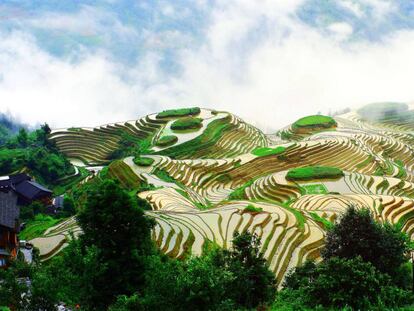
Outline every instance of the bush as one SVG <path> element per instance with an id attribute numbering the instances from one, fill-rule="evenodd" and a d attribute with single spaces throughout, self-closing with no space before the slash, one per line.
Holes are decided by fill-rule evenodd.
<path id="1" fill-rule="evenodd" d="M 331 117 L 322 115 L 314 115 L 310 116 L 307 116 L 298 120 L 297 121 L 293 123 L 292 127 L 293 129 L 306 128 L 329 128 L 337 126 L 337 124 L 335 120 Z"/>
<path id="2" fill-rule="evenodd" d="M 194 108 L 186 108 L 167 110 L 163 111 L 157 114 L 156 118 L 160 119 L 167 118 L 173 118 L 187 116 L 193 116 L 197 115 L 201 112 L 200 108 L 196 107 L 192 107 Z"/>
<path id="3" fill-rule="evenodd" d="M 200 118 L 196 118 L 188 117 L 186 118 L 182 118 L 175 121 L 171 124 L 171 129 L 177 131 L 198 129 L 202 127 L 202 119 Z"/>
<path id="4" fill-rule="evenodd" d="M 307 167 L 295 168 L 288 171 L 286 178 L 288 180 L 297 181 L 295 180 L 303 181 L 315 179 L 326 179 L 339 178 L 344 176 L 343 171 L 338 168 L 333 167 L 317 166 L 309 166 Z"/>
<path id="5" fill-rule="evenodd" d="M 146 157 L 142 157 L 138 156 L 133 159 L 133 161 L 134 163 L 139 166 L 150 166 L 154 163 L 154 159 Z"/>
<path id="6" fill-rule="evenodd" d="M 163 136 L 157 140 L 159 141 L 156 142 L 156 146 L 161 147 L 165 147 L 170 146 L 174 144 L 178 141 L 178 137 L 174 135 L 165 135 L 167 136 Z"/>

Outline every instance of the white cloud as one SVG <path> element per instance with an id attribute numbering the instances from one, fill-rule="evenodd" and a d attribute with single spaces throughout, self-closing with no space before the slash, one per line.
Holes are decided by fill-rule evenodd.
<path id="1" fill-rule="evenodd" d="M 351 11 L 354 15 L 358 17 L 362 17 L 364 14 L 363 10 L 361 7 L 360 3 L 359 3 L 354 0 L 338 0 L 338 2 L 336 2 L 345 8 Z"/>
<path id="2" fill-rule="evenodd" d="M 413 99 L 412 83 L 414 42 L 414 31 L 398 32 L 382 43 L 358 42 L 342 44 L 330 36 L 325 36 L 298 21 L 294 15 L 295 7 L 290 1 L 263 1 L 263 6 L 256 6 L 250 1 L 228 1 L 213 8 L 204 43 L 197 48 L 188 48 L 181 51 L 178 61 L 182 67 L 182 72 L 172 78 L 163 74 L 159 67 L 160 55 L 150 52 L 131 68 L 125 68 L 113 62 L 101 52 L 84 56 L 83 60 L 75 64 L 51 56 L 38 47 L 30 37 L 21 33 L 0 36 L 0 111 L 12 111 L 24 120 L 33 123 L 47 120 L 55 126 L 90 125 L 136 118 L 147 113 L 178 106 L 199 106 L 231 111 L 251 122 L 267 129 L 277 129 L 304 115 L 338 110 L 347 107 L 378 101 L 409 101 Z M 348 32 L 345 25 L 333 27 L 338 32 Z M 252 40 L 259 29 L 261 40 Z M 127 81 L 120 78 L 120 74 L 129 77 Z M 257 28 L 265 22 L 265 29 Z"/>
<path id="3" fill-rule="evenodd" d="M 353 32 L 353 28 L 350 24 L 342 22 L 337 22 L 339 23 L 333 23 L 328 26 L 328 30 L 329 30 L 336 36 L 338 40 L 344 40 L 351 36 Z"/>
<path id="4" fill-rule="evenodd" d="M 372 8 L 374 14 L 373 15 L 376 19 L 380 19 L 383 18 L 390 13 L 395 10 L 396 10 L 396 8 L 392 0 L 361 0 L 367 5 Z"/>
<path id="5" fill-rule="evenodd" d="M 127 37 L 131 38 L 137 36 L 137 32 L 134 28 L 125 26 L 124 24 L 120 22 L 116 15 L 108 11 L 90 6 L 83 5 L 78 12 L 65 14 L 52 12 L 53 13 L 45 13 L 39 17 L 30 18 L 27 22 L 27 26 L 38 28 L 50 31 L 59 31 L 65 33 L 71 33 L 85 36 L 98 35 L 106 37 L 109 29 L 112 34 L 116 34 L 117 37 Z"/>

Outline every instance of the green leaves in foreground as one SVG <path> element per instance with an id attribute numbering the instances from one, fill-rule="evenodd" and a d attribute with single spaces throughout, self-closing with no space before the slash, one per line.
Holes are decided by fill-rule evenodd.
<path id="1" fill-rule="evenodd" d="M 284 289 L 278 294 L 275 307 L 278 308 L 282 306 L 289 310 L 307 310 L 322 306 L 326 308 L 338 309 L 349 307 L 358 310 L 381 310 L 410 304 L 414 300 L 409 290 L 411 285 L 410 272 L 407 268 L 408 262 L 407 253 L 409 249 L 409 242 L 406 236 L 388 224 L 383 225 L 375 222 L 368 210 L 360 210 L 350 207 L 338 223 L 328 230 L 325 247 L 322 251 L 323 261 L 318 264 L 311 262 L 306 262 L 303 266 L 297 267 L 288 274 L 283 285 Z"/>

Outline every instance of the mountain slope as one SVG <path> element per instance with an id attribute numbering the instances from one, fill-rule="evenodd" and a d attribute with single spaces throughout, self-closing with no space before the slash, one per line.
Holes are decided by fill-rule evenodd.
<path id="1" fill-rule="evenodd" d="M 200 255 L 204 243 L 208 240 L 230 248 L 233 232 L 247 230 L 257 233 L 262 239 L 262 250 L 280 285 L 287 271 L 309 259 L 320 259 L 320 250 L 323 245 L 326 230 L 349 205 L 370 209 L 377 221 L 394 223 L 412 238 L 414 234 L 414 141 L 411 118 L 414 112 L 409 106 L 392 103 L 374 105 L 333 117 L 309 116 L 278 132 L 278 139 L 273 139 L 229 113 L 202 110 L 191 118 L 200 117 L 203 121 L 198 130 L 180 132 L 170 128 L 176 120 L 187 116 L 157 118 L 156 114 L 134 122 L 129 122 L 93 129 L 54 131 L 52 137 L 63 152 L 73 159 L 82 160 L 88 164 L 103 164 L 108 162 L 108 156 L 119 143 L 119 128 L 152 142 L 141 158 L 150 159 L 138 163 L 131 155 L 109 165 L 110 175 L 119 179 L 123 185 L 131 190 L 142 181 L 153 185 L 152 189 L 138 193 L 139 197 L 148 201 L 153 210 L 146 213 L 157 221 L 152 236 L 162 251 L 172 257 L 185 257 L 189 252 Z M 62 226 L 50 231 L 35 244 L 41 247 L 42 255 L 49 258 L 61 248 L 68 231 Z M 178 136 L 171 146 L 156 146 L 160 136 Z M 49 243 L 53 238 L 60 243 L 57 247 L 42 247 L 42 243 Z M 136 124 L 142 124 L 146 119 L 148 132 L 143 133 Z M 367 117 L 366 110 L 374 112 Z"/>

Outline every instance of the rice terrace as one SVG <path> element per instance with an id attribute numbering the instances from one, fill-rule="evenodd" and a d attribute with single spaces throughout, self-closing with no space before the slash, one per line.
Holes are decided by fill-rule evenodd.
<path id="1" fill-rule="evenodd" d="M 402 103 L 383 103 L 369 105 L 332 116 L 313 115 L 302 118 L 275 133 L 268 135 L 230 112 L 218 111 L 194 107 L 163 111 L 135 120 L 104 125 L 94 128 L 53 129 L 49 137 L 77 168 L 80 183 L 109 176 L 118 180 L 122 187 L 150 204 L 151 209 L 144 212 L 157 223 L 152 231 L 152 238 L 163 253 L 174 258 L 184 258 L 190 254 L 200 255 L 208 240 L 225 248 L 230 248 L 234 232 L 248 231 L 257 234 L 261 241 L 261 250 L 280 287 L 288 271 L 310 259 L 319 261 L 326 231 L 351 204 L 358 209 L 369 208 L 377 221 L 395 224 L 412 239 L 414 231 L 414 106 Z M 31 242 L 40 249 L 41 260 L 47 260 L 57 255 L 80 231 L 73 217 L 49 228 L 39 235 L 31 237 Z M 138 147 L 140 156 L 133 156 Z"/>

